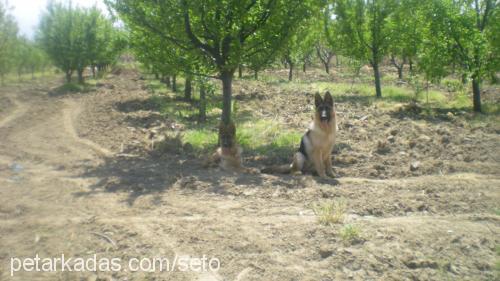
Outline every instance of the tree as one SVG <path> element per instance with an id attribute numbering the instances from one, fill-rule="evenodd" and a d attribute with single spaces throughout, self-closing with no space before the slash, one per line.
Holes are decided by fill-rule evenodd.
<path id="1" fill-rule="evenodd" d="M 302 24 L 295 33 L 288 41 L 287 43 L 283 48 L 283 59 L 289 69 L 289 74 L 288 78 L 291 82 L 293 78 L 293 71 L 295 66 L 300 62 L 304 62 L 310 54 L 313 49 L 314 51 L 314 45 L 317 34 L 315 28 L 315 23 L 313 19 L 311 19 Z M 317 11 L 314 11 L 316 15 Z"/>
<path id="2" fill-rule="evenodd" d="M 136 26 L 131 26 L 131 37 L 130 35 L 131 48 L 138 60 L 152 69 L 154 73 L 160 73 L 162 77 L 162 81 L 168 86 L 172 86 L 172 90 L 176 93 L 176 75 L 183 72 L 185 77 L 184 99 L 188 101 L 192 100 L 192 82 L 194 73 L 200 74 L 201 65 L 194 52 L 186 52 L 174 45 L 170 42 L 157 34 L 148 32 Z M 170 82 L 170 76 L 172 76 L 172 84 Z M 208 73 L 204 73 L 204 76 L 208 76 Z"/>
<path id="3" fill-rule="evenodd" d="M 396 0 L 338 0 L 330 4 L 326 10 L 326 19 L 329 21 L 335 21 L 338 26 L 338 30 L 342 35 L 342 39 L 346 40 L 344 51 L 347 55 L 359 60 L 368 61 L 373 69 L 375 83 L 376 97 L 382 97 L 379 66 L 384 56 L 387 52 L 390 42 L 388 24 L 387 20 L 396 7 Z"/>
<path id="4" fill-rule="evenodd" d="M 6 7 L 0 1 L 0 74 L 1 84 L 3 84 L 5 75 L 11 70 L 14 64 L 15 50 L 18 28 L 16 23 L 13 17 L 8 12 Z"/>
<path id="5" fill-rule="evenodd" d="M 65 74 L 67 82 L 71 82 L 71 77 L 75 68 L 74 57 L 74 43 L 72 39 L 73 17 L 73 13 L 71 7 L 66 7 L 61 4 L 51 2 L 48 6 L 46 13 L 42 16 L 39 28 L 38 40 L 39 40 L 56 67 L 60 68 Z"/>
<path id="6" fill-rule="evenodd" d="M 318 57 L 324 66 L 325 68 L 326 73 L 330 74 L 329 68 L 331 60 L 334 56 L 334 52 L 327 45 L 325 41 L 320 39 L 316 44 L 315 46 L 317 54 Z"/>
<path id="7" fill-rule="evenodd" d="M 480 86 L 485 75 L 492 71 L 498 71 L 498 53 L 495 53 L 495 44 L 499 43 L 494 30 L 499 31 L 500 17 L 497 7 L 499 1 L 491 0 L 429 0 L 426 16 L 427 20 L 426 48 L 422 56 L 424 63 L 423 68 L 434 78 L 443 76 L 446 72 L 445 67 L 454 64 L 460 67 L 465 75 L 472 78 L 473 106 L 474 111 L 481 112 L 481 97 Z M 436 64 L 431 66 L 428 64 Z"/>
<path id="8" fill-rule="evenodd" d="M 299 36 L 295 35 L 288 41 L 287 47 L 285 49 L 283 53 L 283 60 L 286 65 L 289 69 L 288 77 L 288 81 L 292 81 L 293 79 L 293 71 L 296 64 L 300 61 L 301 53 L 302 49 L 300 47 L 301 39 Z"/>
<path id="9" fill-rule="evenodd" d="M 119 54 L 127 47 L 128 43 L 125 32 L 113 26 L 113 22 L 105 17 L 94 8 L 94 13 L 98 12 L 97 16 L 97 29 L 95 41 L 95 45 L 90 56 L 91 60 L 91 66 L 93 73 L 94 78 L 95 76 L 95 70 L 101 71 L 105 69 L 116 62 Z"/>
<path id="10" fill-rule="evenodd" d="M 21 81 L 21 76 L 27 69 L 31 63 L 35 63 L 36 58 L 32 56 L 33 48 L 28 40 L 24 37 L 18 37 L 15 46 L 15 51 L 14 58 L 16 71 L 18 76 L 18 80 Z"/>
<path id="11" fill-rule="evenodd" d="M 222 110 L 222 122 L 227 125 L 231 122 L 231 104 L 233 75 L 237 67 L 244 61 L 250 61 L 254 55 L 268 53 L 274 50 L 265 47 L 271 42 L 273 46 L 279 46 L 291 36 L 299 23 L 308 17 L 312 4 L 308 1 L 290 0 L 251 0 L 245 1 L 227 0 L 223 1 L 215 0 L 196 1 L 192 0 L 137 1 L 129 0 L 108 0 L 108 4 L 115 9 L 127 25 L 135 26 L 156 34 L 185 52 L 194 52 L 196 56 L 207 68 L 211 69 L 222 82 L 223 103 Z"/>
<path id="12" fill-rule="evenodd" d="M 71 81 L 72 72 L 76 71 L 78 75 L 78 83 L 84 83 L 83 75 L 84 69 L 88 66 L 94 66 L 101 67 L 113 61 L 123 46 L 120 36 L 113 37 L 114 31 L 112 26 L 96 7 L 89 8 L 72 7 L 71 3 L 67 6 L 57 3 L 49 2 L 47 10 L 42 16 L 39 28 L 38 39 L 48 55 L 53 61 L 55 66 L 59 68 L 65 72 L 67 82 Z M 119 44 L 114 40 L 118 40 Z"/>
<path id="13" fill-rule="evenodd" d="M 416 58 L 418 49 L 422 42 L 422 22 L 424 21 L 421 8 L 422 4 L 422 0 L 399 0 L 401 1 L 389 18 L 388 22 L 389 36 L 391 39 L 388 52 L 389 53 L 391 62 L 398 72 L 398 77 L 401 81 L 403 78 L 403 73 L 404 65 L 408 63 L 410 66 L 410 71 L 413 71 L 413 63 Z"/>

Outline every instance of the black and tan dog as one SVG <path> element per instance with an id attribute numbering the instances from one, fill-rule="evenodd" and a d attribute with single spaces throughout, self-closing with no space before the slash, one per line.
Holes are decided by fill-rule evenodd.
<path id="1" fill-rule="evenodd" d="M 288 165 L 276 166 L 268 167 L 261 170 L 262 173 L 296 173 L 303 172 L 310 170 L 311 166 L 320 177 L 324 177 L 329 176 L 334 177 L 332 166 L 331 156 L 336 136 L 337 127 L 335 107 L 331 94 L 326 92 L 323 99 L 318 92 L 315 96 L 315 111 L 314 120 L 309 129 L 302 137 L 299 149 L 295 154 L 292 163 Z"/>
<path id="2" fill-rule="evenodd" d="M 231 122 L 226 126 L 222 121 L 219 126 L 219 141 L 220 145 L 214 153 L 205 161 L 204 166 L 206 167 L 218 165 L 222 169 L 227 171 L 247 173 L 258 173 L 258 170 L 253 169 L 244 167 L 242 163 L 242 148 L 237 144 L 236 139 L 236 130 L 235 126 L 233 122 Z"/>

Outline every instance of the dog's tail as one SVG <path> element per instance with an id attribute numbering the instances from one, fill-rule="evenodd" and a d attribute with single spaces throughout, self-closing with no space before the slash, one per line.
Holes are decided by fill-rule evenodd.
<path id="1" fill-rule="evenodd" d="M 283 165 L 279 165 L 267 167 L 261 169 L 261 173 L 270 174 L 290 174 L 292 169 L 291 166 L 291 164 L 287 164 Z"/>

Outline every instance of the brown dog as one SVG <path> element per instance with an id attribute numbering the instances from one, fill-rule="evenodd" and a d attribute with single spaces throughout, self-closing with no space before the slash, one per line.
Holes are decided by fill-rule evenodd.
<path id="1" fill-rule="evenodd" d="M 259 171 L 253 169 L 244 167 L 242 164 L 242 160 L 241 156 L 242 152 L 242 148 L 236 143 L 236 130 L 235 126 L 233 122 L 231 122 L 227 125 L 221 122 L 219 126 L 219 139 L 220 145 L 214 153 L 206 160 L 204 165 L 205 167 L 212 166 L 217 163 L 223 170 L 237 172 L 251 173 L 255 173 Z"/>
<path id="2" fill-rule="evenodd" d="M 312 166 L 317 174 L 321 177 L 329 176 L 334 177 L 332 165 L 331 155 L 335 141 L 337 128 L 335 106 L 331 94 L 326 92 L 323 99 L 318 92 L 315 96 L 315 111 L 314 120 L 309 129 L 302 137 L 299 149 L 295 154 L 292 163 L 288 165 L 276 166 L 266 168 L 260 171 L 263 173 L 294 173 L 303 172 Z"/>

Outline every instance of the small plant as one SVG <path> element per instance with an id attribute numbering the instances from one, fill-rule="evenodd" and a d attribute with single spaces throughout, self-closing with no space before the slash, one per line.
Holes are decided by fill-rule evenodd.
<path id="1" fill-rule="evenodd" d="M 343 223 L 346 210 L 346 204 L 345 200 L 341 199 L 327 202 L 314 206 L 313 210 L 321 224 L 328 225 Z"/>
<path id="2" fill-rule="evenodd" d="M 348 224 L 347 223 L 340 231 L 340 236 L 344 242 L 351 242 L 359 241 L 361 237 L 360 234 L 360 228 L 354 225 Z"/>

